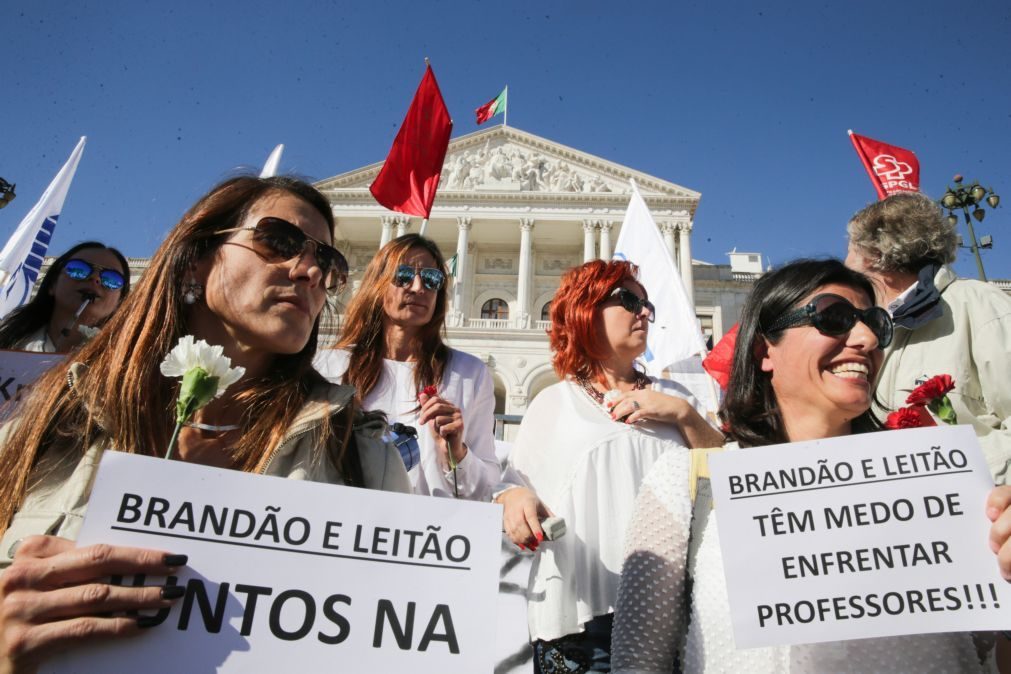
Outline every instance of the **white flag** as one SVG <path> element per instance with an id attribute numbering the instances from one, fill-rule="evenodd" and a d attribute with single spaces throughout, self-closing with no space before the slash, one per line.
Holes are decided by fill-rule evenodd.
<path id="1" fill-rule="evenodd" d="M 86 137 L 81 138 L 70 157 L 32 209 L 25 217 L 0 253 L 0 275 L 3 286 L 0 290 L 0 318 L 27 301 L 40 270 L 68 191 L 84 149 Z"/>
<path id="2" fill-rule="evenodd" d="M 707 351 L 695 314 L 693 302 L 688 298 L 684 284 L 671 255 L 633 179 L 631 197 L 612 258 L 630 261 L 639 266 L 639 278 L 656 308 L 656 321 L 650 325 L 646 351 L 643 358 L 648 374 L 658 376 L 670 365 Z"/>
<path id="3" fill-rule="evenodd" d="M 268 157 L 260 174 L 259 178 L 267 178 L 277 176 L 280 161 L 284 148 L 284 144 L 278 144 Z"/>

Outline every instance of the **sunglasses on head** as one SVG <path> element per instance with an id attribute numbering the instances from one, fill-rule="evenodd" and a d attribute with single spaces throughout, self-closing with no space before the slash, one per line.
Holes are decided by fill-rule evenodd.
<path id="1" fill-rule="evenodd" d="M 861 310 L 856 308 L 846 299 L 834 294 L 819 294 L 804 306 L 784 314 L 763 330 L 767 334 L 793 327 L 811 325 L 823 334 L 831 336 L 841 336 L 852 330 L 858 320 L 864 323 L 876 337 L 879 349 L 887 347 L 893 339 L 893 322 L 888 313 L 879 306 Z"/>
<path id="2" fill-rule="evenodd" d="M 346 282 L 349 270 L 347 260 L 337 249 L 310 236 L 297 226 L 283 219 L 275 217 L 263 217 L 254 226 L 240 227 L 216 231 L 215 234 L 224 234 L 244 230 L 252 231 L 253 250 L 267 261 L 272 263 L 283 262 L 300 257 L 310 249 L 322 274 L 323 284 L 328 291 L 338 291 Z"/>
<path id="3" fill-rule="evenodd" d="M 423 268 L 417 269 L 409 265 L 399 265 L 395 271 L 393 280 L 393 284 L 397 287 L 404 288 L 410 287 L 413 283 L 415 276 L 419 276 L 425 289 L 433 291 L 439 290 L 445 283 L 445 275 L 441 270 L 434 268 Z"/>
<path id="4" fill-rule="evenodd" d="M 64 266 L 63 270 L 66 275 L 72 279 L 80 281 L 87 280 L 96 272 L 102 286 L 109 290 L 120 290 L 125 284 L 125 279 L 122 273 L 116 270 L 99 266 L 80 259 L 75 258 L 68 261 Z"/>
<path id="5" fill-rule="evenodd" d="M 641 298 L 631 291 L 624 287 L 620 287 L 613 290 L 609 295 L 609 299 L 617 298 L 623 308 L 634 315 L 638 316 L 645 307 L 648 311 L 648 321 L 651 323 L 655 322 L 656 310 L 654 304 L 647 299 Z"/>

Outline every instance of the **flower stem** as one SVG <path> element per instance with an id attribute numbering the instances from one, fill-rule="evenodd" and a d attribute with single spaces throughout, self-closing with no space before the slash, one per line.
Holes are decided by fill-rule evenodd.
<path id="1" fill-rule="evenodd" d="M 183 421 L 179 420 L 176 424 L 168 446 L 168 448 L 164 458 L 167 460 L 171 459 L 173 452 L 177 443 L 179 434 L 183 425 Z"/>

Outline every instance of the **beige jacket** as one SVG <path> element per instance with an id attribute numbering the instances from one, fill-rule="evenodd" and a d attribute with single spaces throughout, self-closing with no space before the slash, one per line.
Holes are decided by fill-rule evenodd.
<path id="1" fill-rule="evenodd" d="M 101 438 L 90 447 L 82 458 L 76 459 L 76 453 L 67 451 L 63 460 L 50 470 L 39 483 L 32 486 L 24 502 L 0 542 L 0 571 L 10 565 L 18 541 L 30 535 L 46 534 L 75 539 L 81 527 L 98 465 L 103 452 L 110 448 L 106 438 Z M 290 429 L 268 460 L 262 474 L 333 484 L 344 484 L 344 480 L 329 460 L 315 445 L 316 433 L 325 417 L 336 415 L 348 404 L 354 393 L 353 387 L 329 384 L 316 387 Z M 394 446 L 381 440 L 386 427 L 383 418 L 361 415 L 355 427 L 355 438 L 366 488 L 411 493 L 411 486 L 402 458 Z M 0 431 L 0 448 L 4 445 L 11 428 L 9 424 Z M 72 369 L 80 376 L 81 370 L 75 365 Z"/>
<path id="2" fill-rule="evenodd" d="M 947 374 L 954 378 L 955 388 L 948 394 L 959 423 L 972 425 L 982 447 L 989 467 L 997 484 L 1011 484 L 1011 342 L 1011 298 L 992 285 L 973 280 L 959 279 L 950 267 L 944 266 L 936 273 L 934 282 L 941 294 L 942 315 L 912 330 L 897 326 L 893 341 L 885 352 L 885 359 L 878 376 L 875 394 L 875 415 L 884 420 L 889 411 L 903 407 L 910 390 L 934 375 Z"/>

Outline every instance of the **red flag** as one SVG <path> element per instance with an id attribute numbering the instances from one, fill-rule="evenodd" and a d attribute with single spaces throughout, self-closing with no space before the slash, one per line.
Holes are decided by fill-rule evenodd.
<path id="1" fill-rule="evenodd" d="M 431 67 L 428 66 L 383 166 L 370 188 L 371 193 L 379 203 L 388 209 L 425 218 L 429 217 L 435 197 L 452 129 L 452 122 Z"/>
<path id="2" fill-rule="evenodd" d="M 716 344 L 713 349 L 703 360 L 702 364 L 704 368 L 718 383 L 725 392 L 728 387 L 739 325 L 735 324 Z"/>
<path id="3" fill-rule="evenodd" d="M 877 192 L 879 200 L 897 192 L 919 192 L 919 166 L 917 158 L 912 151 L 849 132 L 852 142 Z"/>

